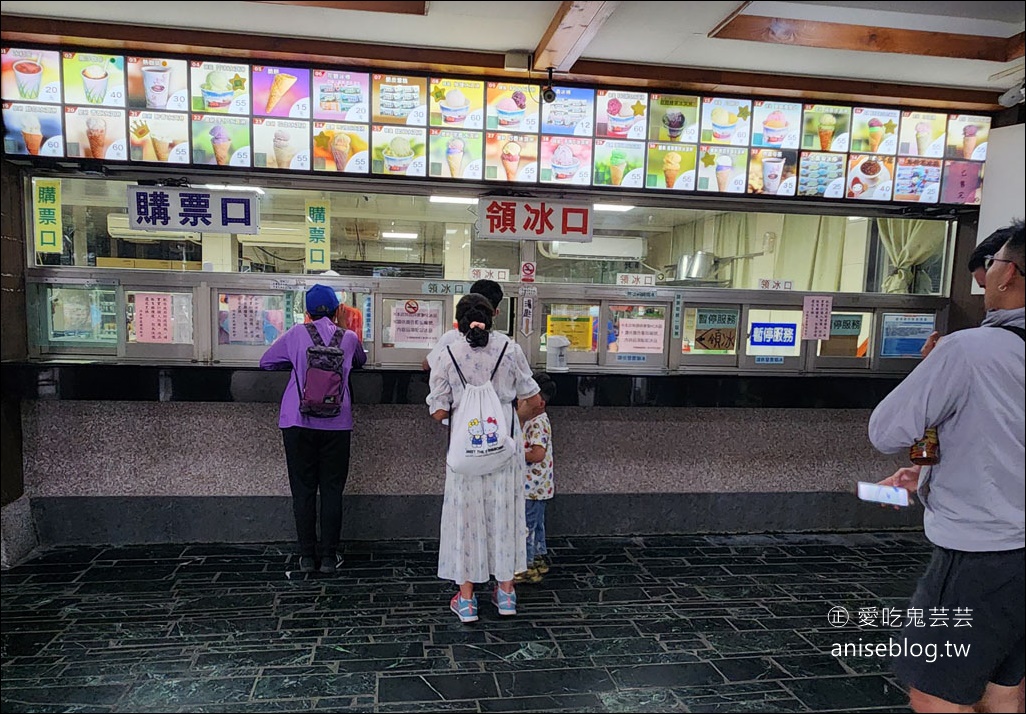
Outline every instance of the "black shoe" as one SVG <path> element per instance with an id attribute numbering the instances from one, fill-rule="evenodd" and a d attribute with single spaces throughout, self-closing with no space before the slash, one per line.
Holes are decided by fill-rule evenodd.
<path id="1" fill-rule="evenodd" d="M 300 556 L 300 572 L 305 573 L 312 573 L 316 570 L 314 557 L 310 556 Z"/>
<path id="2" fill-rule="evenodd" d="M 344 561 L 343 555 L 336 554 L 336 555 L 325 557 L 320 564 L 320 572 L 326 574 L 332 574 L 338 571 L 341 567 Z"/>

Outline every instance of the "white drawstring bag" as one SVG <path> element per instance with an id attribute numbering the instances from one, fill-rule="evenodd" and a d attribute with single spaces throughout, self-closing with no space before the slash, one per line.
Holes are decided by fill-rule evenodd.
<path id="1" fill-rule="evenodd" d="M 509 415 L 505 413 L 492 381 L 505 354 L 507 343 L 503 349 L 488 381 L 481 385 L 468 384 L 450 349 L 446 348 L 464 388 L 460 404 L 450 416 L 450 438 L 446 464 L 455 472 L 466 475 L 481 476 L 500 470 L 516 453 L 516 447 L 513 437 L 512 406 Z"/>

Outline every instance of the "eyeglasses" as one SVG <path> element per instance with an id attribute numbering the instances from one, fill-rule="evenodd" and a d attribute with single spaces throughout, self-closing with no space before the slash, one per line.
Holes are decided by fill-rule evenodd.
<path id="1" fill-rule="evenodd" d="M 1011 260 L 997 258 L 993 256 L 985 256 L 984 261 L 984 268 L 988 271 L 995 262 L 1006 263 L 1014 265 L 1018 273 L 1023 276 L 1026 276 L 1026 272 L 1013 261 Z"/>

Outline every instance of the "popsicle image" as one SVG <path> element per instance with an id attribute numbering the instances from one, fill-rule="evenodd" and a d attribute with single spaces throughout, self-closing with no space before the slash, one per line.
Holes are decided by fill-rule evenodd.
<path id="1" fill-rule="evenodd" d="M 291 162 L 298 150 L 291 145 L 291 134 L 285 130 L 279 129 L 275 131 L 273 139 L 273 149 L 275 157 L 275 163 L 278 169 L 289 169 Z"/>
<path id="2" fill-rule="evenodd" d="M 349 135 L 338 131 L 332 138 L 330 146 L 331 153 L 337 171 L 344 171 L 349 159 L 351 148 L 351 139 Z"/>
<path id="3" fill-rule="evenodd" d="M 963 128 L 963 157 L 970 160 L 978 142 L 978 126 L 969 124 Z"/>
<path id="4" fill-rule="evenodd" d="M 231 139 L 228 133 L 222 125 L 216 125 L 210 130 L 211 144 L 217 165 L 228 165 L 230 156 Z"/>
<path id="5" fill-rule="evenodd" d="M 36 115 L 26 114 L 21 120 L 22 137 L 29 155 L 38 155 L 43 139 L 40 123 Z"/>
<path id="6" fill-rule="evenodd" d="M 102 104 L 107 93 L 108 75 L 107 71 L 100 65 L 89 65 L 81 71 L 85 96 L 88 102 L 95 104 Z"/>
<path id="7" fill-rule="evenodd" d="M 173 146 L 173 141 L 169 138 L 161 134 L 150 132 L 150 138 L 151 144 L 157 160 L 163 162 L 168 160 L 171 149 Z"/>
<path id="8" fill-rule="evenodd" d="M 869 150 L 874 153 L 877 152 L 884 136 L 884 128 L 883 124 L 879 118 L 873 117 L 868 121 L 868 134 Z"/>
<path id="9" fill-rule="evenodd" d="M 662 118 L 662 124 L 667 133 L 669 140 L 674 141 L 678 141 L 685 125 L 685 118 L 682 112 L 677 110 L 670 110 L 665 113 Z"/>
<path id="10" fill-rule="evenodd" d="M 86 134 L 88 141 L 92 158 L 97 159 L 103 159 L 106 140 L 106 135 L 107 125 L 104 119 L 96 117 L 90 117 L 86 123 Z"/>
<path id="11" fill-rule="evenodd" d="M 501 158 L 502 164 L 505 171 L 507 180 L 512 181 L 516 181 L 521 153 L 521 149 L 520 145 L 513 141 L 509 141 L 502 147 Z"/>
<path id="12" fill-rule="evenodd" d="M 296 82 L 298 78 L 293 75 L 281 72 L 275 75 L 271 85 L 265 107 L 265 113 L 270 113 L 281 99 Z"/>
<path id="13" fill-rule="evenodd" d="M 611 185 L 620 185 L 623 179 L 625 169 L 627 165 L 627 157 L 625 152 L 619 148 L 612 151 L 609 162 Z"/>
<path id="14" fill-rule="evenodd" d="M 448 142 L 446 153 L 446 159 L 451 177 L 459 179 L 462 175 L 462 166 L 464 158 L 465 143 L 462 139 L 454 138 Z"/>
<path id="15" fill-rule="evenodd" d="M 669 152 L 665 154 L 663 161 L 663 172 L 667 188 L 673 188 L 681 171 L 682 157 L 678 152 Z"/>
<path id="16" fill-rule="evenodd" d="M 726 192 L 728 191 L 733 171 L 733 162 L 730 156 L 724 155 L 719 155 L 716 159 L 715 173 L 719 192 Z"/>
<path id="17" fill-rule="evenodd" d="M 831 114 L 820 115 L 818 133 L 821 151 L 828 151 L 830 150 L 836 126 L 836 117 Z"/>
<path id="18" fill-rule="evenodd" d="M 931 124 L 927 122 L 918 122 L 915 128 L 915 136 L 919 155 L 925 155 L 933 137 L 933 132 Z"/>

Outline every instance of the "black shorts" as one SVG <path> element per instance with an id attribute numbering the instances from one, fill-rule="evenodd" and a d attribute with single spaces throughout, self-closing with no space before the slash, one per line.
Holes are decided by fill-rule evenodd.
<path id="1" fill-rule="evenodd" d="M 924 693 L 961 705 L 972 705 L 981 699 L 988 682 L 1004 686 L 1016 686 L 1026 674 L 1026 608 L 1024 604 L 1024 550 L 989 552 L 963 552 L 937 547 L 909 605 L 909 611 L 922 610 L 922 627 L 909 621 L 908 612 L 901 635 L 905 645 L 904 652 L 893 660 L 894 670 L 903 683 Z"/>

